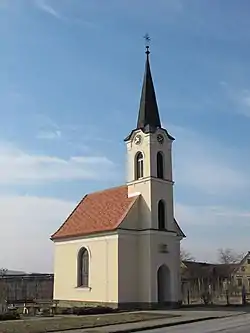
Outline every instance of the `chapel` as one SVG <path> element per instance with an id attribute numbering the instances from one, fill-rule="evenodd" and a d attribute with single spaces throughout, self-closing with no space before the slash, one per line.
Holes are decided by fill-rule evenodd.
<path id="1" fill-rule="evenodd" d="M 172 160 L 172 146 L 174 139 L 166 129 L 162 128 L 150 66 L 150 51 L 147 45 L 146 54 L 145 70 L 141 94 L 137 122 L 136 126 L 124 140 L 127 150 L 127 167 L 126 184 L 94 193 L 86 194 L 66 220 L 51 237 L 54 244 L 54 298 L 60 306 L 102 305 L 123 308 L 150 308 L 160 305 L 178 305 L 181 301 L 180 252 L 180 242 L 185 236 L 174 216 L 174 208 Z"/>

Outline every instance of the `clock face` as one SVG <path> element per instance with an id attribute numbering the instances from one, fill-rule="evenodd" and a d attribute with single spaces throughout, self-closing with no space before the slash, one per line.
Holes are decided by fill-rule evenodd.
<path id="1" fill-rule="evenodd" d="M 164 139 L 163 135 L 159 134 L 158 136 L 157 134 L 157 140 L 161 145 L 164 141 Z"/>
<path id="2" fill-rule="evenodd" d="M 142 137 L 140 135 L 136 135 L 134 140 L 135 144 L 139 145 L 142 141 Z"/>

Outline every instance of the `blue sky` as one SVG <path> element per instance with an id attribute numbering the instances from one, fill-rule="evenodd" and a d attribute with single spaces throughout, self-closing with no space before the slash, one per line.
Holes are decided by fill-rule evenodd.
<path id="1" fill-rule="evenodd" d="M 250 120 L 250 42 L 249 1 L 161 0 L 148 1 L 96 0 L 0 0 L 0 108 L 1 112 L 0 131 L 0 227 L 1 265 L 12 269 L 23 269 L 31 271 L 51 271 L 53 260 L 52 245 L 48 238 L 55 230 L 85 193 L 120 184 L 125 182 L 125 147 L 122 139 L 135 127 L 144 67 L 144 42 L 142 37 L 147 31 L 151 36 L 151 64 L 162 122 L 175 138 L 174 148 L 175 207 L 177 219 L 188 237 L 182 244 L 200 260 L 215 260 L 218 247 L 231 247 L 239 251 L 248 251 L 250 224 L 249 192 L 250 188 L 249 162 Z"/>

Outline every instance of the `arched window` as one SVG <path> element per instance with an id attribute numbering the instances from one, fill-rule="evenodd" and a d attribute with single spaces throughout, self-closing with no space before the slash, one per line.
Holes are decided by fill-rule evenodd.
<path id="1" fill-rule="evenodd" d="M 140 152 L 138 152 L 135 159 L 135 179 L 139 179 L 143 177 L 143 171 L 144 173 L 143 166 L 143 154 Z"/>
<path id="2" fill-rule="evenodd" d="M 165 222 L 165 204 L 163 200 L 160 200 L 158 203 L 158 226 L 159 230 L 164 230 L 166 229 Z"/>
<path id="3" fill-rule="evenodd" d="M 164 161 L 163 154 L 162 152 L 158 152 L 157 155 L 157 178 L 163 179 L 164 177 Z"/>
<path id="4" fill-rule="evenodd" d="M 87 249 L 86 248 L 82 248 L 79 252 L 78 257 L 78 287 L 88 287 L 89 285 L 89 254 Z"/>

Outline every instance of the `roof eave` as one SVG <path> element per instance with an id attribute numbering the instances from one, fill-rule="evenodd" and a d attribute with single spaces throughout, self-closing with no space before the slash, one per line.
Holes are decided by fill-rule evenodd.
<path id="1" fill-rule="evenodd" d="M 178 232 L 178 236 L 183 237 L 181 238 L 186 238 L 186 236 L 180 227 L 176 219 L 174 217 L 174 221 L 176 225 Z"/>
<path id="2" fill-rule="evenodd" d="M 158 127 L 159 128 L 147 127 L 142 127 L 144 128 L 139 128 L 133 129 L 130 133 L 124 140 L 126 142 L 130 140 L 134 132 L 140 130 L 145 134 L 151 133 L 155 133 L 158 129 L 160 129 L 165 132 L 169 140 L 170 139 L 172 141 L 176 140 L 175 139 L 174 137 L 170 135 L 166 129 Z"/>
<path id="3" fill-rule="evenodd" d="M 116 231 L 118 227 L 115 227 L 115 228 L 104 230 L 96 230 L 88 233 L 74 234 L 61 236 L 53 237 L 49 238 L 54 242 L 59 241 L 66 241 L 70 239 L 74 239 L 78 238 L 91 236 L 96 235 L 102 235 L 108 233 L 110 233 Z"/>

